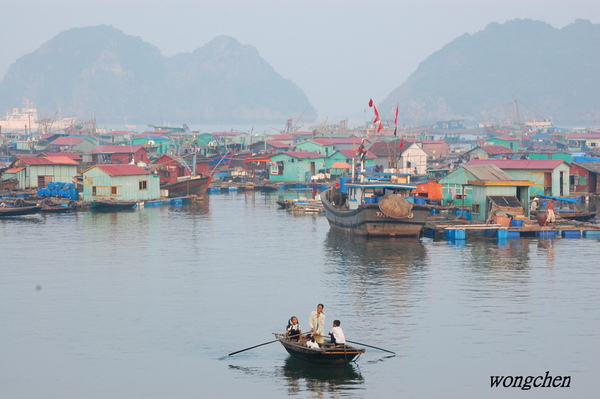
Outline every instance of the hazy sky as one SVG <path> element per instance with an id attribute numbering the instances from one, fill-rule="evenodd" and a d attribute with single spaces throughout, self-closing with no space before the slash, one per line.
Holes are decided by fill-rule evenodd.
<path id="1" fill-rule="evenodd" d="M 319 121 L 334 121 L 362 116 L 370 97 L 379 103 L 395 88 L 404 82 L 425 58 L 462 34 L 473 34 L 493 22 L 501 23 L 518 18 L 544 21 L 557 28 L 562 28 L 577 19 L 586 19 L 600 24 L 600 0 L 323 0 L 5 0 L 1 1 L 2 28 L 0 34 L 0 78 L 4 76 L 10 65 L 20 57 L 33 51 L 61 32 L 76 27 L 111 25 L 130 35 L 137 36 L 158 47 L 165 56 L 194 51 L 219 35 L 227 35 L 256 48 L 260 54 L 279 74 L 295 83 L 302 89 L 318 112 Z"/>

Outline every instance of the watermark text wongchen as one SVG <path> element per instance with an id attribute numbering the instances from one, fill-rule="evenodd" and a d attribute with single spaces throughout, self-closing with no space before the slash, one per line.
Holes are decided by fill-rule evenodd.
<path id="1" fill-rule="evenodd" d="M 570 388 L 571 378 L 570 376 L 557 376 L 553 377 L 547 370 L 544 376 L 490 376 L 491 384 L 491 388 L 498 388 L 502 387 L 507 388 L 519 388 L 522 390 L 528 390 L 532 388 Z"/>

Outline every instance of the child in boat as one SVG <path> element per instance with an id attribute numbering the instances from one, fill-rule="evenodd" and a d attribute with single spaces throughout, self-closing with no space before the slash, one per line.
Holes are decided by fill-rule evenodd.
<path id="1" fill-rule="evenodd" d="M 313 349 L 320 349 L 319 344 L 316 343 L 314 338 L 312 335 L 308 334 L 306 337 L 306 347 Z"/>
<path id="2" fill-rule="evenodd" d="M 295 341 L 299 341 L 300 338 L 302 333 L 300 325 L 299 325 L 297 317 L 293 316 L 289 319 L 288 324 L 286 330 L 286 334 L 289 339 Z"/>
<path id="3" fill-rule="evenodd" d="M 344 345 L 346 341 L 345 338 L 344 334 L 340 326 L 340 324 L 341 324 L 339 320 L 334 320 L 333 323 L 333 327 L 329 334 L 331 338 L 331 343 L 335 345 Z"/>

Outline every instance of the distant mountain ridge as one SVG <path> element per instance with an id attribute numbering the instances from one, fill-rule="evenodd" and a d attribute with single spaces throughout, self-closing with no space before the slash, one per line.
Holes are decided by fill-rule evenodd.
<path id="1" fill-rule="evenodd" d="M 178 123 L 281 121 L 303 113 L 303 120 L 315 120 L 316 112 L 301 89 L 292 82 L 283 78 L 262 58 L 254 47 L 241 44 L 231 37 L 220 36 L 193 52 L 166 57 L 154 46 L 112 27 L 104 26 L 75 28 L 61 33 L 35 51 L 20 58 L 11 66 L 0 84 L 0 111 L 22 106 L 24 99 L 33 101 L 40 109 L 49 111 L 60 110 L 63 115 L 77 115 L 80 120 L 94 117 L 103 122 L 112 123 L 172 121 Z"/>
<path id="2" fill-rule="evenodd" d="M 600 114 L 600 26 L 585 20 L 579 20 L 561 29 L 556 29 L 543 22 L 528 20 L 513 20 L 503 24 L 493 23 L 478 33 L 462 35 L 423 61 L 412 75 L 399 87 L 392 91 L 380 106 L 389 119 L 393 109 L 399 104 L 402 118 L 413 124 L 452 119 L 465 119 L 472 122 L 485 121 L 517 121 L 551 119 L 558 123 L 591 125 Z"/>

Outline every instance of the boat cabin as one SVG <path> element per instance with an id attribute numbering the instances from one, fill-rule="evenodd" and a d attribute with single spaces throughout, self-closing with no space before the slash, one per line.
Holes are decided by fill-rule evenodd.
<path id="1" fill-rule="evenodd" d="M 340 191 L 342 195 L 342 202 L 345 202 L 348 209 L 357 209 L 362 205 L 379 203 L 382 197 L 388 194 L 399 194 L 406 198 L 410 196 L 411 192 L 415 189 L 414 185 L 402 183 L 394 183 L 389 181 L 349 183 L 349 179 L 342 178 L 340 182 Z"/>

